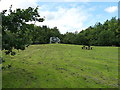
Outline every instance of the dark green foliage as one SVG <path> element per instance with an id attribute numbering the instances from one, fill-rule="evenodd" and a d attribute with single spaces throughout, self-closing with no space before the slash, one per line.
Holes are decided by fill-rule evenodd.
<path id="1" fill-rule="evenodd" d="M 12 10 L 11 8 L 13 7 L 11 6 L 9 11 L 5 10 L 0 13 L 0 14 L 2 17 L 2 49 L 4 50 L 8 50 L 4 53 L 9 54 L 11 51 L 11 55 L 15 55 L 14 51 L 13 53 L 12 50 L 13 49 L 24 50 L 26 46 L 30 45 L 32 43 L 31 38 L 32 38 L 30 34 L 31 34 L 32 29 L 34 26 L 35 25 L 25 23 L 27 22 L 31 22 L 32 21 L 37 22 L 35 21 L 42 22 L 45 20 L 42 18 L 40 18 L 40 16 L 38 12 L 38 7 L 34 9 L 34 8 L 29 7 L 28 9 L 17 9 L 13 11 Z M 8 15 L 5 13 L 9 13 Z"/>
<path id="2" fill-rule="evenodd" d="M 64 34 L 63 43 L 68 44 L 74 44 L 75 43 L 76 35 L 76 34 L 70 32 L 66 32 L 68 33 Z"/>
<path id="3" fill-rule="evenodd" d="M 112 45 L 116 46 L 120 46 L 120 20 L 118 19 L 115 18 L 117 17 L 113 17 L 111 20 L 107 20 L 102 24 L 99 22 L 97 23 L 93 26 L 88 27 L 87 29 L 83 30 L 77 34 L 73 33 L 68 33 L 68 31 L 65 35 L 64 33 L 64 38 L 62 40 L 63 43 L 72 44 L 76 44 L 85 45 L 90 46 L 88 45 L 103 46 L 112 46 Z"/>
<path id="4" fill-rule="evenodd" d="M 56 28 L 58 27 L 50 28 L 46 26 L 41 26 L 43 27 L 39 26 L 35 26 L 33 29 L 32 34 L 32 40 L 33 44 L 46 44 L 50 42 L 50 37 L 60 37 L 60 33 L 58 29 Z"/>
<path id="5" fill-rule="evenodd" d="M 98 36 L 99 36 L 98 41 L 99 45 L 112 45 L 113 44 L 114 45 L 115 36 L 114 32 L 105 30 L 103 31 L 101 31 Z"/>

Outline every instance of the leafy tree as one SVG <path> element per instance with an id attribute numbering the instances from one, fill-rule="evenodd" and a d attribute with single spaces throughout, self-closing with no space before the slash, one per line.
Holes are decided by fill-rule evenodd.
<path id="1" fill-rule="evenodd" d="M 13 7 L 11 6 L 9 11 L 5 10 L 3 10 L 0 14 L 2 17 L 2 38 L 3 36 L 2 41 L 2 49 L 5 50 L 3 49 L 7 50 L 6 53 L 7 54 L 11 53 L 12 51 L 12 49 L 19 49 L 24 50 L 26 46 L 27 46 L 31 43 L 31 39 L 29 33 L 30 35 L 31 29 L 30 31 L 31 27 L 30 29 L 31 26 L 28 24 L 26 23 L 28 22 L 35 21 L 42 22 L 45 20 L 42 18 L 40 18 L 40 16 L 38 12 L 38 7 L 35 8 L 35 9 L 31 7 L 30 7 L 27 9 L 17 9 L 13 11 L 12 10 L 11 8 Z M 8 13 L 10 14 L 7 14 Z"/>
<path id="2" fill-rule="evenodd" d="M 50 28 L 46 26 L 41 26 L 43 27 L 39 26 L 35 26 L 33 31 L 32 32 L 32 38 L 33 44 L 44 44 L 49 43 L 50 39 L 50 37 L 60 37 L 60 33 L 58 29 L 56 28 L 58 27 Z"/>
<path id="3" fill-rule="evenodd" d="M 76 38 L 76 44 L 83 45 L 88 45 L 88 41 L 85 35 L 83 34 L 85 33 L 79 33 Z"/>
<path id="4" fill-rule="evenodd" d="M 114 17 L 110 20 L 106 20 L 102 25 L 100 22 L 97 23 L 93 26 L 88 27 L 87 29 L 83 30 L 80 32 L 74 35 L 74 33 L 71 33 L 67 32 L 67 33 L 63 35 L 63 43 L 72 44 L 88 45 L 93 45 L 97 46 L 95 45 L 99 46 L 97 45 L 109 46 L 113 45 L 120 46 L 120 19 L 116 19 L 116 17 Z"/>
<path id="5" fill-rule="evenodd" d="M 108 46 L 113 45 L 114 44 L 115 36 L 114 32 L 110 31 L 106 30 L 108 31 L 105 30 L 103 31 L 99 34 L 99 38 L 98 39 L 99 45 Z"/>
<path id="6" fill-rule="evenodd" d="M 68 32 L 65 34 L 64 33 L 63 43 L 70 44 L 75 44 L 75 40 L 76 36 L 74 33 Z"/>

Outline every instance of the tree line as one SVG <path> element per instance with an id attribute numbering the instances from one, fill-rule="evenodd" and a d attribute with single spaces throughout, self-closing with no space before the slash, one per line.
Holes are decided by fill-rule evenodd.
<path id="1" fill-rule="evenodd" d="M 99 22 L 97 23 L 93 26 L 91 26 L 86 29 L 81 31 L 81 32 L 78 33 L 74 32 L 76 33 L 67 32 L 67 33 L 62 36 L 64 36 L 63 41 L 63 43 L 70 44 L 86 45 L 102 46 L 112 46 L 112 45 L 116 46 L 120 46 L 120 27 L 119 22 L 120 24 L 120 19 L 116 19 L 116 17 L 111 18 L 113 19 L 107 20 L 102 24 Z"/>
<path id="2" fill-rule="evenodd" d="M 59 37 L 61 41 L 61 43 L 68 44 L 86 45 L 103 46 L 119 46 L 120 44 L 120 25 L 118 25 L 118 21 L 120 21 L 114 17 L 110 20 L 106 20 L 102 25 L 100 22 L 97 23 L 93 26 L 88 27 L 87 29 L 83 30 L 82 31 L 78 33 L 77 31 L 73 33 L 71 32 L 66 32 L 65 34 L 61 34 L 57 28 L 58 27 L 50 28 L 46 26 L 34 26 L 32 30 L 31 37 L 32 35 L 32 44 L 45 44 L 49 43 L 50 37 Z"/>
<path id="3" fill-rule="evenodd" d="M 49 43 L 50 36 L 51 37 L 59 37 L 61 41 L 61 43 L 68 44 L 86 45 L 103 46 L 109 46 L 113 45 L 118 46 L 120 45 L 120 25 L 117 24 L 120 22 L 120 20 L 118 19 L 115 18 L 117 17 L 113 17 L 111 20 L 107 20 L 102 24 L 99 22 L 97 23 L 93 26 L 88 27 L 87 29 L 83 30 L 80 32 L 79 33 L 77 32 L 71 33 L 73 32 L 68 32 L 64 34 L 62 34 L 60 33 L 58 28 L 56 27 L 50 28 L 46 26 L 37 26 L 34 24 L 27 24 L 27 22 L 33 22 L 31 21 L 38 22 L 44 22 L 45 19 L 40 17 L 39 13 L 38 12 L 38 7 L 34 8 L 30 7 L 27 9 L 17 9 L 13 11 L 11 6 L 9 10 L 3 10 L 0 14 L 0 15 L 2 18 L 2 50 L 6 50 L 6 54 L 10 54 L 13 55 L 16 53 L 11 50 L 15 49 L 20 50 L 24 50 L 26 46 L 27 47 L 32 44 L 45 44 Z M 0 27 L 1 29 L 1 25 Z M 9 14 L 6 14 L 7 13 Z"/>

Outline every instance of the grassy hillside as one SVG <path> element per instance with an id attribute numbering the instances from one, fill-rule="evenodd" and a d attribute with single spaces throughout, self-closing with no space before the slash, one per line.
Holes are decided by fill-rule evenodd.
<path id="1" fill-rule="evenodd" d="M 17 55 L 13 56 L 5 56 L 3 53 L 3 57 L 4 57 L 6 61 L 3 65 L 3 66 L 7 66 L 10 62 L 12 65 L 12 67 L 8 69 L 3 70 L 3 88 L 23 88 L 21 87 L 28 88 L 107 88 L 118 87 L 118 48 L 116 47 L 93 47 L 93 50 L 82 50 L 80 45 L 76 45 L 56 44 L 46 44 L 42 45 L 32 45 L 25 50 L 23 51 L 17 51 Z"/>

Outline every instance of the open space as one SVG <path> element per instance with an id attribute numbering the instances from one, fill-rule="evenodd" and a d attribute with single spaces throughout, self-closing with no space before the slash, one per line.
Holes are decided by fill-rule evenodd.
<path id="1" fill-rule="evenodd" d="M 117 88 L 118 86 L 118 47 L 105 47 L 93 46 L 93 50 L 82 50 L 81 47 L 83 46 L 79 45 L 61 44 L 44 44 L 40 45 L 32 45 L 22 51 L 15 51 L 18 53 L 14 56 L 8 55 L 3 54 L 5 61 L 3 64 L 6 68 L 8 64 L 11 64 L 11 66 L 12 67 L 3 69 L 3 88 Z"/>

